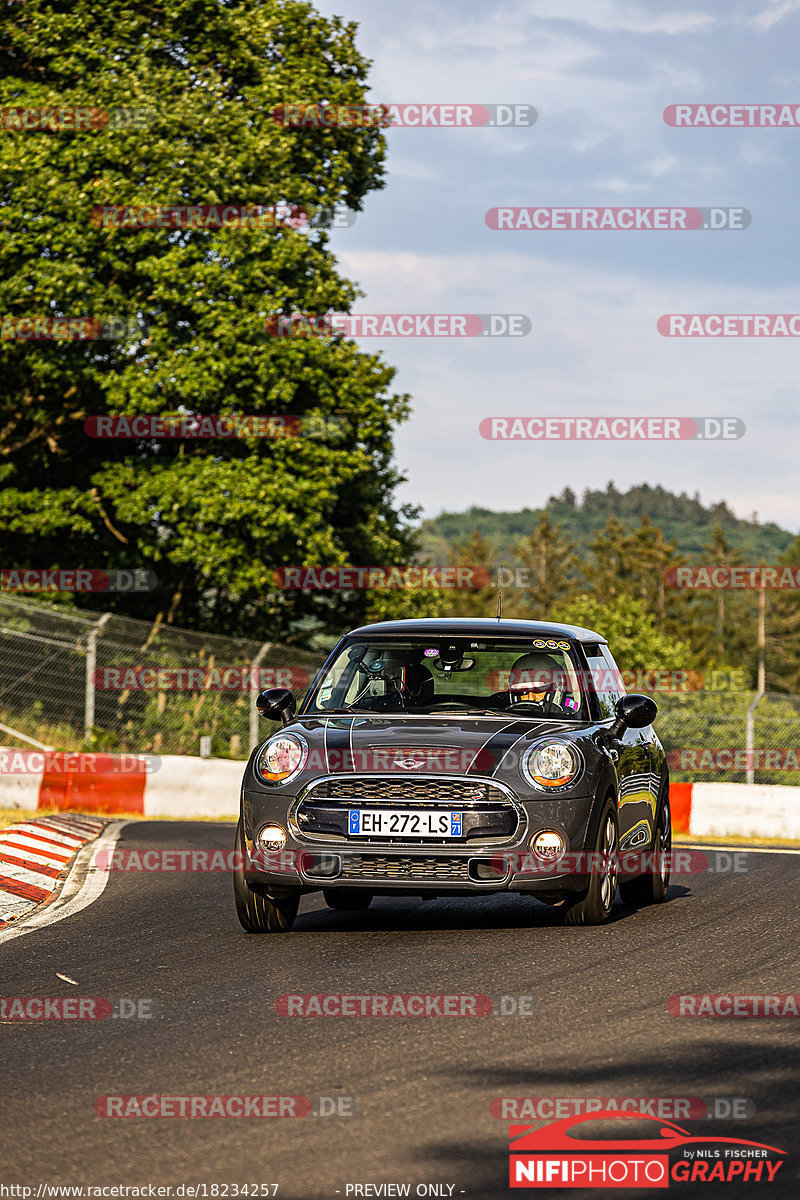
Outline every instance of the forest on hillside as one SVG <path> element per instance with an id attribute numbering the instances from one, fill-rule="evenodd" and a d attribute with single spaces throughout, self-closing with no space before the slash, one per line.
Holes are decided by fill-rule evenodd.
<path id="1" fill-rule="evenodd" d="M 662 487 L 640 484 L 622 493 L 610 482 L 605 490 L 584 490 L 580 499 L 570 487 L 565 487 L 560 495 L 549 498 L 543 508 L 502 512 L 474 506 L 465 512 L 445 512 L 420 524 L 420 535 L 423 554 L 433 562 L 446 561 L 450 548 L 468 537 L 476 530 L 489 541 L 498 556 L 512 556 L 515 543 L 534 529 L 545 510 L 573 543 L 579 555 L 585 552 L 594 533 L 605 525 L 609 517 L 616 516 L 625 527 L 634 528 L 644 516 L 657 524 L 666 538 L 675 542 L 680 553 L 691 556 L 699 553 L 708 542 L 715 526 L 721 525 L 733 549 L 753 560 L 777 558 L 793 542 L 793 535 L 773 523 L 759 523 L 756 513 L 745 519 L 737 518 L 724 501 L 705 507 L 697 495 L 675 494 Z"/>
<path id="2" fill-rule="evenodd" d="M 800 539 L 776 525 L 737 518 L 724 502 L 706 508 L 697 496 L 675 495 L 665 489 L 644 484 L 621 493 L 610 483 L 605 491 L 586 491 L 580 501 L 569 487 L 542 508 L 506 513 L 474 508 L 464 513 L 444 513 L 420 526 L 421 556 L 428 562 L 486 568 L 493 585 L 449 594 L 442 606 L 451 615 L 494 615 L 499 566 L 504 568 L 503 615 L 523 618 L 560 620 L 596 628 L 607 635 L 622 668 L 729 672 L 739 690 L 756 688 L 758 672 L 759 591 L 753 588 L 680 590 L 670 585 L 669 569 L 689 565 L 800 565 Z M 768 691 L 800 693 L 800 610 L 797 590 L 773 590 L 763 593 L 766 685 Z"/>

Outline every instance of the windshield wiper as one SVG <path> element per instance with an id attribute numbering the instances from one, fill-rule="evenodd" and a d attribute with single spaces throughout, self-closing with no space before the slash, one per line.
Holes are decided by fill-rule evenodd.
<path id="1" fill-rule="evenodd" d="M 503 716 L 507 713 L 494 709 L 475 708 L 467 705 L 463 707 L 448 709 L 443 708 L 422 715 L 476 715 Z"/>

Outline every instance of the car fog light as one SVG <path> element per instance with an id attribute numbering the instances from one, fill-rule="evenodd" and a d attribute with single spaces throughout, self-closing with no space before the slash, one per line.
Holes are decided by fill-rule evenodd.
<path id="1" fill-rule="evenodd" d="M 256 843 L 259 849 L 274 853 L 282 851 L 286 843 L 287 837 L 285 830 L 280 826 L 276 824 L 272 824 L 261 827 L 256 836 Z"/>
<path id="2" fill-rule="evenodd" d="M 552 830 L 544 830 L 531 837 L 530 846 L 533 853 L 541 857 L 550 859 L 560 857 L 566 849 L 566 843 L 564 838 L 559 832 Z"/>

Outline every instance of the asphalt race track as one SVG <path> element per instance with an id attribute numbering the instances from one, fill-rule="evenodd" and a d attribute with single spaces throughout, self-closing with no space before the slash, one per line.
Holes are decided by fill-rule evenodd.
<path id="1" fill-rule="evenodd" d="M 277 1183 L 283 1200 L 346 1196 L 347 1184 L 420 1184 L 450 1185 L 433 1195 L 508 1197 L 508 1124 L 489 1113 L 497 1097 L 737 1097 L 751 1100 L 756 1110 L 748 1119 L 679 1121 L 692 1132 L 746 1138 L 785 1149 L 788 1157 L 773 1184 L 670 1185 L 679 1196 L 800 1196 L 798 1018 L 679 1018 L 668 1014 L 667 998 L 676 993 L 792 993 L 798 991 L 798 855 L 751 852 L 745 873 L 680 876 L 665 905 L 639 911 L 617 904 L 612 922 L 601 928 L 563 928 L 552 909 L 519 897 L 423 901 L 378 899 L 366 914 L 333 913 L 318 894 L 304 900 L 294 932 L 284 936 L 246 936 L 235 919 L 228 873 L 112 873 L 100 897 L 75 916 L 0 944 L 3 995 L 150 998 L 159 1006 L 153 1020 L 3 1022 L 0 1110 L 5 1180 L 82 1185 L 185 1184 L 210 1184 Z M 282 1119 L 110 1119 L 94 1115 L 97 1096 L 167 1094 L 352 1096 L 356 1115 Z M 521 994 L 536 997 L 535 1013 L 527 1017 L 281 1017 L 274 1008 L 281 993 Z M 199 822 L 145 822 L 126 825 L 120 847 L 231 849 L 233 826 Z M 610 1192 L 546 1189 L 536 1193 L 576 1197 Z"/>

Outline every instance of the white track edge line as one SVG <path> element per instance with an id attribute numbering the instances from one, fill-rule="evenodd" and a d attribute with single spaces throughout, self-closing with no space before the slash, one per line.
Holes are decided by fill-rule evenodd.
<path id="1" fill-rule="evenodd" d="M 30 916 L 20 918 L 4 929 L 0 929 L 0 944 L 22 936 L 29 932 L 54 924 L 81 911 L 99 898 L 108 883 L 111 873 L 94 866 L 95 855 L 99 850 L 112 850 L 124 827 L 131 821 L 114 821 L 106 827 L 99 837 L 84 845 L 75 856 L 71 869 L 58 896 L 43 908 L 34 910 Z"/>

